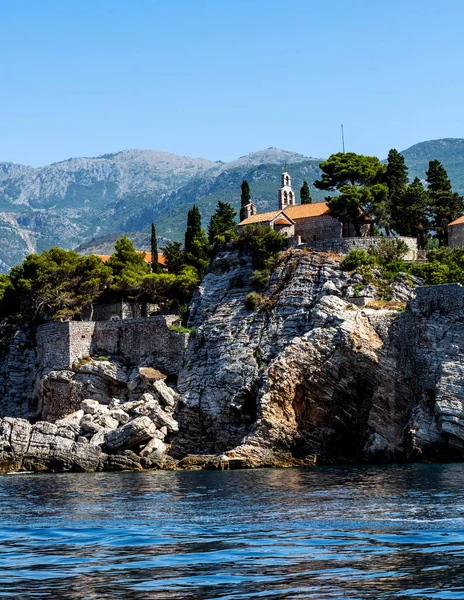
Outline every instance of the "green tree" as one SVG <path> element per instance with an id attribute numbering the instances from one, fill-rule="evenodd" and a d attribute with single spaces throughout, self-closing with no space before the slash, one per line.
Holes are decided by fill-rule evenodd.
<path id="1" fill-rule="evenodd" d="M 108 261 L 107 265 L 111 268 L 113 275 L 113 283 L 112 288 L 121 292 L 135 292 L 140 285 L 142 280 L 150 271 L 150 267 L 144 260 L 145 254 L 137 252 L 132 242 L 125 236 L 123 236 L 115 242 L 115 250 Z"/>
<path id="2" fill-rule="evenodd" d="M 256 269 L 261 269 L 265 266 L 267 261 L 281 251 L 287 246 L 287 238 L 281 234 L 266 226 L 258 224 L 259 225 L 248 225 L 243 227 L 238 240 L 238 246 L 241 250 L 245 250 L 251 254 L 253 265 Z"/>
<path id="3" fill-rule="evenodd" d="M 5 285 L 1 308 L 2 316 L 12 315 L 21 323 L 31 323 L 52 318 L 56 320 L 69 320 L 80 313 L 82 309 L 91 304 L 107 289 L 111 279 L 111 269 L 96 256 L 79 256 L 76 252 L 63 250 L 59 248 L 52 248 L 39 254 L 32 254 L 26 257 L 22 264 L 13 268 L 9 276 L 9 283 Z"/>
<path id="4" fill-rule="evenodd" d="M 449 223 L 461 216 L 464 211 L 464 200 L 458 193 L 453 193 L 451 183 L 446 170 L 439 160 L 432 160 L 426 173 L 428 188 L 432 226 L 435 230 L 440 246 L 448 245 L 448 236 L 447 227 Z"/>
<path id="5" fill-rule="evenodd" d="M 143 281 L 141 285 L 140 295 L 147 300 L 158 303 L 164 309 L 179 309 L 189 302 L 196 288 L 198 287 L 200 280 L 197 270 L 192 265 L 185 265 L 179 274 L 167 273 L 149 274 Z"/>
<path id="6" fill-rule="evenodd" d="M 400 235 L 417 237 L 419 246 L 422 250 L 426 246 L 428 231 L 430 224 L 428 217 L 429 199 L 427 191 L 424 188 L 420 179 L 416 177 L 412 183 L 407 186 L 401 197 L 401 203 L 398 208 L 398 220 L 395 227 Z"/>
<path id="7" fill-rule="evenodd" d="M 301 186 L 300 194 L 300 198 L 301 204 L 308 204 L 312 203 L 312 199 L 310 193 L 309 185 L 308 185 L 307 181 L 304 181 L 302 188 Z"/>
<path id="8" fill-rule="evenodd" d="M 201 226 L 201 215 L 198 207 L 194 205 L 192 209 L 188 212 L 187 225 L 184 248 L 185 252 L 185 262 L 194 266 L 198 271 L 202 275 L 208 263 L 208 241 L 205 232 Z"/>
<path id="9" fill-rule="evenodd" d="M 227 237 L 231 237 L 235 234 L 236 228 L 236 223 L 235 221 L 236 213 L 230 204 L 219 200 L 215 213 L 211 216 L 210 223 L 208 227 L 208 235 L 209 243 L 213 244 L 217 242 L 222 243 L 226 240 Z"/>
<path id="10" fill-rule="evenodd" d="M 388 223 L 385 227 L 387 235 L 390 235 L 390 227 L 395 229 L 395 225 L 398 221 L 399 216 L 398 212 L 402 199 L 403 194 L 409 181 L 408 172 L 404 157 L 395 149 L 391 149 L 388 154 L 387 165 L 385 175 L 385 180 L 388 190 L 388 197 L 386 203 L 386 219 Z"/>
<path id="11" fill-rule="evenodd" d="M 152 223 L 151 228 L 151 269 L 153 273 L 160 273 L 160 266 L 158 262 L 158 247 L 157 240 L 156 231 L 154 223 Z"/>
<path id="12" fill-rule="evenodd" d="M 180 273 L 185 265 L 185 255 L 180 242 L 167 242 L 163 252 L 166 262 L 166 266 L 169 273 L 180 274 Z"/>
<path id="13" fill-rule="evenodd" d="M 251 201 L 250 188 L 247 180 L 243 180 L 241 186 L 241 202 L 240 217 L 240 221 L 246 220 L 246 207 Z"/>
<path id="14" fill-rule="evenodd" d="M 379 215 L 385 215 L 384 205 L 387 191 L 384 182 L 386 167 L 380 163 L 379 159 L 375 157 L 360 155 L 353 153 L 338 153 L 331 156 L 320 164 L 322 175 L 321 179 L 313 183 L 317 189 L 340 192 L 339 196 L 327 198 L 329 208 L 333 214 L 343 222 L 351 221 L 358 236 L 361 235 L 361 224 L 363 216 L 361 208 Z"/>

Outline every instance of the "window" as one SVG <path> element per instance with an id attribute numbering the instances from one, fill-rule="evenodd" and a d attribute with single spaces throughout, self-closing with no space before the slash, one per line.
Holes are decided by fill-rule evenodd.
<path id="1" fill-rule="evenodd" d="M 313 241 L 317 241 L 317 235 L 315 234 L 313 234 Z"/>
<path id="2" fill-rule="evenodd" d="M 293 202 L 293 196 L 292 192 L 289 192 L 289 203 L 292 204 Z"/>
<path id="3" fill-rule="evenodd" d="M 289 178 L 290 177 L 286 176 L 286 184 L 288 187 L 289 183 Z"/>
<path id="4" fill-rule="evenodd" d="M 112 315 L 110 318 L 111 321 L 119 321 L 120 319 L 121 318 L 117 315 Z"/>

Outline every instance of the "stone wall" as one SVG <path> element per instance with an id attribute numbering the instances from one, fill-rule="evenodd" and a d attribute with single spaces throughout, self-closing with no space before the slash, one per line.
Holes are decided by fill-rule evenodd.
<path id="1" fill-rule="evenodd" d="M 105 321 L 146 317 L 159 308 L 158 305 L 144 302 L 140 303 L 136 302 L 116 302 L 118 303 L 95 305 L 94 304 L 93 311 L 89 308 L 83 309 L 82 316 L 83 321 Z"/>
<path id="2" fill-rule="evenodd" d="M 426 315 L 436 312 L 443 314 L 462 313 L 464 310 L 464 286 L 457 284 L 448 284 L 418 287 L 416 290 L 416 296 L 415 300 L 411 302 L 409 306 L 412 312 L 420 313 Z"/>
<path id="3" fill-rule="evenodd" d="M 414 260 L 418 257 L 417 238 L 399 236 L 395 238 L 371 237 L 360 237 L 329 239 L 323 239 L 316 241 L 308 241 L 306 245 L 318 250 L 328 252 L 334 252 L 340 254 L 347 254 L 352 250 L 368 250 L 372 248 L 376 248 L 382 240 L 389 239 L 399 239 L 403 241 L 407 244 L 409 251 L 405 257 L 405 260 Z"/>
<path id="4" fill-rule="evenodd" d="M 464 246 L 464 223 L 459 224 L 448 227 L 448 243 L 451 248 L 457 247 Z"/>
<path id="5" fill-rule="evenodd" d="M 341 237 L 342 227 L 341 223 L 336 219 L 328 215 L 320 215 L 322 216 L 300 219 L 295 219 L 295 236 L 300 236 L 303 242 L 311 242 L 314 240 L 326 240 Z"/>
<path id="6" fill-rule="evenodd" d="M 33 395 L 37 366 L 37 360 L 34 334 L 33 330 L 17 331 L 8 347 L 0 356 L 0 417 L 5 416 L 27 418 L 35 412 L 31 402 Z"/>
<path id="7" fill-rule="evenodd" d="M 180 369 L 188 335 L 178 334 L 169 329 L 169 325 L 179 317 L 175 316 L 156 316 L 154 317 L 116 321 L 52 323 L 40 326 L 37 333 L 37 347 L 39 363 L 42 369 L 64 370 L 70 368 L 75 361 L 87 356 L 102 356 L 117 357 L 133 365 L 149 364 L 168 374 L 177 374 Z"/>

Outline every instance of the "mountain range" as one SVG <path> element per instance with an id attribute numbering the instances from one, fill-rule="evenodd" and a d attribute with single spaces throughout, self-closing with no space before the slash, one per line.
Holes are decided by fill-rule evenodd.
<path id="1" fill-rule="evenodd" d="M 219 199 L 230 202 L 237 210 L 240 203 L 240 185 L 243 179 L 249 180 L 253 200 L 261 212 L 276 207 L 281 171 L 288 170 L 292 176 L 294 190 L 298 191 L 305 179 L 309 182 L 313 201 L 323 200 L 325 193 L 314 189 L 312 183 L 320 176 L 319 163 L 324 159 L 307 157 L 289 151 L 270 148 L 244 156 L 231 162 L 212 161 L 202 158 L 190 158 L 153 150 L 126 150 L 93 158 L 74 158 L 43 167 L 35 168 L 6 162 L 0 163 L 0 272 L 6 272 L 31 252 L 39 252 L 54 245 L 90 252 L 108 253 L 118 236 L 125 233 L 134 239 L 139 248 L 148 249 L 150 224 L 155 221 L 161 245 L 165 239 L 182 240 L 187 211 L 194 204 L 199 205 L 205 226 Z M 464 139 L 450 138 L 419 143 L 403 151 L 411 176 L 424 179 L 429 160 L 439 159 L 448 171 L 455 191 L 464 192 Z"/>

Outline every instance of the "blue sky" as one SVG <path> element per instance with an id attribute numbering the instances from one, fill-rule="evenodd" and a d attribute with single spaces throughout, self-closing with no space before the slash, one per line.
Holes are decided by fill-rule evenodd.
<path id="1" fill-rule="evenodd" d="M 464 2 L 460 0 L 316 0 L 91 0 L 57 1 L 18 0 L 2 3 L 0 46 L 0 160 L 39 166 L 74 156 L 92 156 L 128 148 L 147 148 L 226 161 L 272 145 L 321 158 L 340 150 L 340 124 L 344 123 L 347 150 L 385 157 L 390 147 L 403 149 L 423 140 L 445 137 L 464 137 L 463 109 L 464 101 Z"/>

